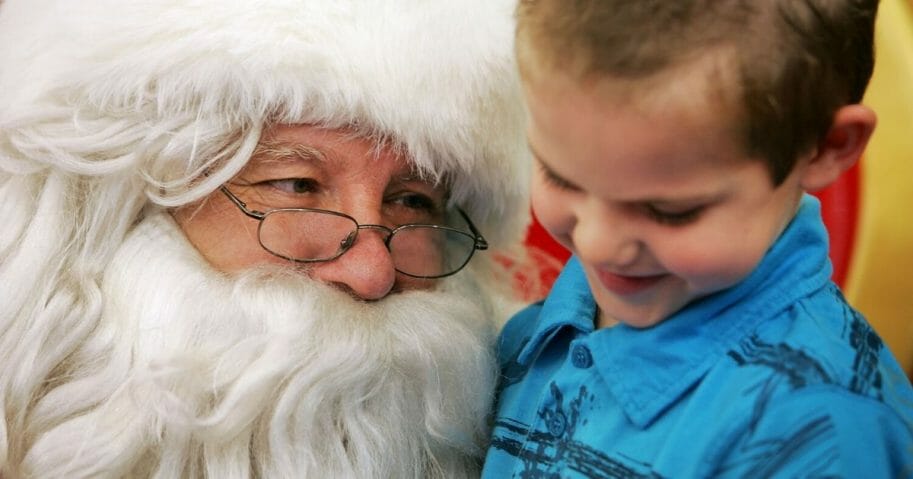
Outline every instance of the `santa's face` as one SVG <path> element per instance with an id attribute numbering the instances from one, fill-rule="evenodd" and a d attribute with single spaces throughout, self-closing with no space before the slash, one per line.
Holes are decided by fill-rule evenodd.
<path id="1" fill-rule="evenodd" d="M 402 223 L 440 224 L 447 192 L 416 177 L 400 156 L 343 132 L 295 126 L 270 130 L 248 166 L 222 189 L 198 203 L 171 212 L 151 210 L 129 233 L 105 268 L 100 290 L 86 287 L 86 303 L 99 318 L 58 370 L 42 416 L 54 418 L 29 450 L 37 477 L 398 477 L 425 478 L 477 477 L 487 435 L 486 420 L 496 378 L 493 344 L 496 332 L 492 299 L 469 270 L 441 279 L 419 279 L 401 272 L 447 263 L 434 253 L 412 255 L 426 261 L 417 263 L 390 247 L 383 238 Z M 275 209 L 336 210 L 362 225 L 336 258 L 315 264 L 291 261 L 275 253 L 287 247 L 305 256 L 322 254 L 304 224 L 278 223 L 277 231 L 298 233 L 264 239 L 260 214 Z"/>
<path id="2" fill-rule="evenodd" d="M 456 477 L 474 473 L 486 434 L 485 420 L 494 382 L 491 310 L 469 274 L 439 280 L 436 288 L 403 292 L 369 303 L 282 265 L 269 264 L 230 274 L 219 272 L 189 243 L 169 214 L 159 213 L 145 219 L 128 237 L 106 272 L 103 288 L 106 300 L 101 336 L 112 338 L 113 356 L 131 358 L 124 388 L 97 411 L 88 447 L 111 448 L 112 435 L 132 450 L 119 452 L 142 470 L 165 467 L 157 457 L 181 464 L 181 472 L 200 465 L 213 473 L 246 467 L 263 477 Z"/>
<path id="3" fill-rule="evenodd" d="M 230 273 L 264 265 L 291 267 L 312 278 L 342 290 L 359 299 L 371 302 L 402 291 L 433 288 L 436 281 L 420 277 L 438 276 L 453 271 L 446 263 L 462 266 L 473 251 L 473 235 L 465 224 L 454 224 L 446 209 L 447 191 L 443 185 L 418 176 L 403 155 L 392 148 L 344 130 L 328 130 L 309 125 L 277 126 L 266 132 L 248 165 L 232 180 L 201 201 L 178 209 L 173 216 L 189 239 L 214 268 Z M 452 227 L 457 230 L 405 226 L 418 224 Z"/>

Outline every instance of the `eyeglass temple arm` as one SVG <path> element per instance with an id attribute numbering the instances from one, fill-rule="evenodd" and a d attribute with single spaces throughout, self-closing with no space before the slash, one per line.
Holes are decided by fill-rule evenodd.
<path id="1" fill-rule="evenodd" d="M 468 216 L 461 208 L 457 208 L 457 210 L 461 215 L 467 223 L 469 227 L 475 238 L 475 249 L 480 250 L 487 250 L 489 246 L 488 242 L 481 234 L 475 226 Z"/>
<path id="2" fill-rule="evenodd" d="M 247 205 L 232 193 L 224 186 L 220 186 L 220 190 L 246 215 L 252 218 L 259 220 L 263 220 L 266 215 L 265 213 L 256 210 L 252 210 L 247 207 Z"/>

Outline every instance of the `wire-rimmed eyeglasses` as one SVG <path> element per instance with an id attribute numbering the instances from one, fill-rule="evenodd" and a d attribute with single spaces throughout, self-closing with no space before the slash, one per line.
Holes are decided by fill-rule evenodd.
<path id="1" fill-rule="evenodd" d="M 488 244 L 462 209 L 456 209 L 467 225 L 470 233 L 452 227 L 430 224 L 405 224 L 392 228 L 375 224 L 360 224 L 352 217 L 343 213 L 329 210 L 310 208 L 279 208 L 263 212 L 251 209 L 223 185 L 219 189 L 246 215 L 259 221 L 258 238 L 260 245 L 271 254 L 290 261 L 301 263 L 316 263 L 332 261 L 344 254 L 356 243 L 359 231 L 363 229 L 372 229 L 385 233 L 384 243 L 390 254 L 396 271 L 411 277 L 426 279 L 442 278 L 456 273 L 467 265 L 476 250 L 487 250 Z"/>

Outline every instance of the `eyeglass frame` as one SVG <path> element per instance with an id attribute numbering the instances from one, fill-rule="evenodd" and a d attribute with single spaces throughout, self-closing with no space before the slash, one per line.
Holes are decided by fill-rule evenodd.
<path id="1" fill-rule="evenodd" d="M 386 226 L 377 224 L 361 224 L 353 217 L 341 212 L 323 209 L 302 207 L 296 208 L 276 208 L 264 212 L 257 210 L 250 209 L 247 204 L 230 191 L 224 184 L 218 188 L 236 206 L 248 217 L 258 220 L 258 242 L 263 249 L 273 255 L 293 262 L 307 264 L 330 262 L 340 257 L 351 249 L 355 245 L 359 231 L 363 229 L 381 230 L 387 234 L 384 243 L 387 250 L 391 255 L 390 242 L 397 232 L 416 227 L 425 227 L 450 231 L 472 237 L 474 242 L 473 248 L 461 266 L 453 271 L 444 275 L 428 276 L 414 275 L 400 270 L 394 266 L 396 271 L 407 276 L 420 279 L 438 279 L 454 275 L 463 269 L 469 262 L 476 251 L 483 251 L 488 249 L 489 245 L 487 241 L 478 230 L 468 216 L 460 207 L 454 208 L 466 222 L 472 234 L 452 227 L 431 224 L 413 223 L 399 225 L 392 229 Z M 260 233 L 263 222 L 269 214 L 276 212 L 295 212 L 295 211 L 320 213 L 333 215 L 350 219 L 355 225 L 355 237 L 336 254 L 330 258 L 322 259 L 302 259 L 285 256 L 272 251 L 264 245 Z"/>

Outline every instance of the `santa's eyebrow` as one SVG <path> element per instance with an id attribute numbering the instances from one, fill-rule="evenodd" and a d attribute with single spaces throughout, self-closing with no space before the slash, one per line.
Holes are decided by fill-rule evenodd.
<path id="1" fill-rule="evenodd" d="M 282 163 L 302 161 L 308 163 L 325 163 L 328 159 L 327 153 L 315 147 L 305 144 L 290 144 L 279 142 L 264 141 L 257 146 L 252 156 L 262 163 Z"/>

